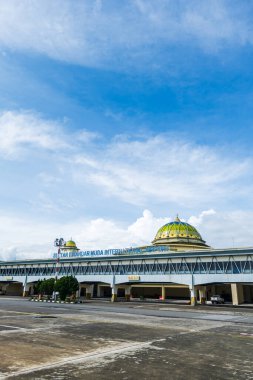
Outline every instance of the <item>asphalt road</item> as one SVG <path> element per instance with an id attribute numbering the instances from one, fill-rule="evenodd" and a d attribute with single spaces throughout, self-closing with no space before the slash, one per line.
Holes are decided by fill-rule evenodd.
<path id="1" fill-rule="evenodd" d="M 70 380 L 68 379 L 105 380 L 165 379 L 174 380 L 253 380 L 253 310 L 244 308 L 210 307 L 160 304 L 142 302 L 118 303 L 112 304 L 108 302 L 90 301 L 83 304 L 56 304 L 40 302 L 31 302 L 26 299 L 0 297 L 0 379 L 34 380 L 39 379 Z"/>
<path id="2" fill-rule="evenodd" d="M 92 313 L 98 315 L 104 315 L 107 313 L 117 313 L 135 315 L 139 315 L 168 318 L 194 319 L 201 320 L 221 321 L 228 322 L 253 324 L 253 309 L 237 308 L 228 308 L 213 306 L 209 307 L 203 306 L 192 307 L 183 305 L 168 305 L 149 303 L 145 303 L 141 304 L 132 302 L 128 303 L 124 302 L 120 303 L 116 303 L 89 301 L 82 304 L 64 304 L 37 302 L 32 302 L 27 299 L 13 298 L 0 298 L 0 308 L 11 311 L 39 313 L 44 313 L 48 314 L 53 313 L 67 314 L 70 312 L 73 314 L 88 313 L 88 314 Z"/>

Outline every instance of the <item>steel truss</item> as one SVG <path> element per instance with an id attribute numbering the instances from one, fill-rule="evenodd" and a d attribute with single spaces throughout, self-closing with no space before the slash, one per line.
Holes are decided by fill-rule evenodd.
<path id="1" fill-rule="evenodd" d="M 66 275 L 142 275 L 146 274 L 151 275 L 158 274 L 162 275 L 171 274 L 177 275 L 188 274 L 253 274 L 253 256 L 250 254 L 242 256 L 236 255 L 231 255 L 224 257 L 203 257 L 199 256 L 193 257 L 172 258 L 168 257 L 164 258 L 151 258 L 133 259 L 119 258 L 88 261 L 75 259 L 71 262 L 67 262 L 63 260 L 58 263 L 54 262 L 40 263 L 39 261 L 32 263 L 21 263 L 13 262 L 13 264 L 0 262 L 0 276 L 12 277 L 19 276 L 36 276 L 43 277 L 43 276 Z"/>

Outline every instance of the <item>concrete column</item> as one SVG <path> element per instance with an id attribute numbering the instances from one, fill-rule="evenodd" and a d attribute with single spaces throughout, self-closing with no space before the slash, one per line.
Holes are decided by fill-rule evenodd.
<path id="1" fill-rule="evenodd" d="M 211 296 L 215 295 L 216 293 L 216 287 L 217 286 L 213 285 L 211 287 Z"/>
<path id="2" fill-rule="evenodd" d="M 195 286 L 191 286 L 190 289 L 191 304 L 192 306 L 196 306 L 197 300 L 196 288 Z"/>
<path id="3" fill-rule="evenodd" d="M 101 298 L 101 287 L 98 283 L 97 288 L 97 297 L 100 298 Z"/>
<path id="4" fill-rule="evenodd" d="M 130 301 L 131 293 L 131 286 L 127 286 L 126 288 L 125 286 L 125 297 L 126 301 Z"/>
<path id="5" fill-rule="evenodd" d="M 34 284 L 30 284 L 29 286 L 31 289 L 30 295 L 34 295 Z"/>
<path id="6" fill-rule="evenodd" d="M 79 299 L 80 298 L 81 288 L 81 284 L 79 284 L 79 288 L 76 292 L 76 298 Z"/>
<path id="7" fill-rule="evenodd" d="M 77 295 L 76 293 L 77 298 L 80 298 L 81 296 L 81 292 L 82 286 L 83 285 L 79 284 L 79 288 L 77 292 L 76 291 Z"/>
<path id="8" fill-rule="evenodd" d="M 82 288 L 83 290 L 85 288 L 86 289 L 87 288 L 82 284 L 79 284 L 79 297 L 83 297 L 85 297 L 83 295 L 81 296 L 82 292 Z M 86 290 L 85 291 L 85 295 L 86 294 Z"/>
<path id="9" fill-rule="evenodd" d="M 30 286 L 27 284 L 23 284 L 23 297 L 25 297 L 29 295 L 29 290 Z"/>
<path id="10" fill-rule="evenodd" d="M 199 296 L 200 302 L 201 304 L 205 304 L 206 300 L 206 286 L 201 286 L 199 289 Z"/>
<path id="11" fill-rule="evenodd" d="M 234 283 L 232 284 L 231 285 L 232 301 L 233 305 L 238 305 L 244 302 L 243 287 L 243 285 L 239 283 Z"/>
<path id="12" fill-rule="evenodd" d="M 86 299 L 91 299 L 93 295 L 93 290 L 94 286 L 93 284 L 91 285 L 87 285 L 86 288 Z"/>
<path id="13" fill-rule="evenodd" d="M 162 287 L 162 294 L 161 299 L 164 300 L 166 299 L 166 289 L 164 285 Z"/>
<path id="14" fill-rule="evenodd" d="M 243 290 L 245 291 L 243 291 L 244 297 L 244 302 L 249 303 L 251 302 L 251 296 L 250 287 L 249 285 L 245 285 Z"/>
<path id="15" fill-rule="evenodd" d="M 4 294 L 6 294 L 7 290 L 8 285 L 9 286 L 8 282 L 7 284 L 2 284 L 1 287 Z"/>
<path id="16" fill-rule="evenodd" d="M 117 290 L 118 290 L 117 286 L 113 284 L 112 286 L 111 284 L 112 293 L 111 302 L 116 302 L 117 300 Z"/>

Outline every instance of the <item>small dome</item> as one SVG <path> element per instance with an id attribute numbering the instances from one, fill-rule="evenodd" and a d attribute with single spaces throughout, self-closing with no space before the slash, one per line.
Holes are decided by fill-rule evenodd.
<path id="1" fill-rule="evenodd" d="M 155 245 L 162 245 L 160 244 L 171 245 L 173 248 L 178 247 L 178 249 L 181 245 L 182 250 L 187 249 L 200 247 L 198 248 L 208 248 L 204 241 L 199 233 L 196 228 L 189 224 L 180 220 L 178 215 L 174 221 L 166 224 L 159 229 L 152 243 Z"/>
<path id="2" fill-rule="evenodd" d="M 72 237 L 70 240 L 66 242 L 63 246 L 60 247 L 61 251 L 70 252 L 70 251 L 72 252 L 79 251 L 79 248 L 77 248 L 76 244 L 72 239 Z"/>
<path id="3" fill-rule="evenodd" d="M 72 240 L 70 240 L 65 243 L 65 247 L 72 248 L 77 248 L 76 243 Z"/>

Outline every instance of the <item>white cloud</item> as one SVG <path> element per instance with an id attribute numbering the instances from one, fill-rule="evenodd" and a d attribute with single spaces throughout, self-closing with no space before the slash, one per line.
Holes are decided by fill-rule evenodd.
<path id="1" fill-rule="evenodd" d="M 38 177 L 38 180 L 42 182 L 45 186 L 49 186 L 54 185 L 57 183 L 62 183 L 63 181 L 63 179 L 47 173 L 45 172 L 40 172 L 37 177 Z"/>
<path id="2" fill-rule="evenodd" d="M 218 200 L 233 198 L 241 194 L 251 197 L 251 185 L 243 186 L 243 180 L 247 180 L 247 174 L 252 166 L 251 158 L 238 160 L 232 158 L 228 151 L 197 145 L 180 140 L 171 135 L 158 135 L 141 141 L 131 140 L 116 140 L 96 153 L 96 156 L 79 154 L 73 159 L 75 175 L 75 179 L 81 183 L 88 182 L 95 186 L 102 188 L 104 193 L 111 197 L 117 197 L 125 202 L 144 206 L 154 202 L 172 203 L 182 206 L 193 207 L 214 202 Z"/>
<path id="3" fill-rule="evenodd" d="M 217 248 L 231 247 L 232 248 L 244 247 L 248 246 L 252 247 L 253 245 L 252 231 L 253 227 L 253 210 L 246 211 L 236 210 L 230 211 L 219 211 L 209 210 L 201 212 L 198 216 L 191 216 L 188 220 L 188 222 L 196 226 L 204 239 L 210 245 Z"/>
<path id="4" fill-rule="evenodd" d="M 70 135 L 64 128 L 64 119 L 62 123 L 46 119 L 31 111 L 3 111 L 0 115 L 0 156 L 7 158 L 16 158 L 23 153 L 32 149 L 37 149 L 48 150 L 56 152 L 60 151 L 65 152 L 69 149 L 74 150 L 81 146 L 89 144 L 100 137 L 100 134 L 83 129 Z M 44 173 L 42 179 L 46 179 L 46 173 Z"/>
<path id="5" fill-rule="evenodd" d="M 216 213 L 216 211 L 212 209 L 201 212 L 198 216 L 191 216 L 188 220 L 188 222 L 196 227 L 197 227 L 202 224 L 205 219 L 205 217 L 211 215 L 215 215 Z"/>
<path id="6" fill-rule="evenodd" d="M 6 158 L 13 158 L 24 152 L 25 148 L 33 147 L 38 148 L 53 150 L 60 148 L 67 147 L 67 145 L 60 136 L 60 127 L 57 123 L 43 119 L 37 115 L 30 112 L 17 112 L 7 111 L 0 114 L 0 155 Z"/>
<path id="7" fill-rule="evenodd" d="M 151 67 L 162 65 L 161 56 L 166 56 L 166 48 L 171 44 L 184 43 L 199 46 L 208 51 L 215 51 L 227 44 L 243 45 L 247 43 L 252 44 L 253 35 L 246 5 L 234 4 L 232 8 L 229 3 L 223 0 L 201 1 L 186 1 L 138 0 L 127 2 L 103 1 L 89 2 L 65 0 L 57 0 L 53 2 L 49 0 L 38 2 L 26 0 L 21 1 L 15 0 L 8 2 L 1 0 L 0 5 L 0 46 L 5 49 L 28 51 L 45 54 L 52 58 L 92 66 L 109 66 L 113 63 L 117 69 L 122 69 L 124 65 L 141 64 L 145 61 L 150 63 Z"/>
<path id="8" fill-rule="evenodd" d="M 199 229 L 205 240 L 213 246 L 239 245 L 251 244 L 251 235 L 253 211 L 249 206 L 247 211 L 232 211 L 252 202 L 252 184 L 248 174 L 253 170 L 252 157 L 235 158 L 229 149 L 199 145 L 192 142 L 183 141 L 171 134 L 164 134 L 135 140 L 124 136 L 119 136 L 107 144 L 100 141 L 95 145 L 97 136 L 87 133 L 80 142 L 79 134 L 69 131 L 61 125 L 29 113 L 5 112 L 0 115 L 0 155 L 14 159 L 24 150 L 27 154 L 18 166 L 18 171 L 23 171 L 24 183 L 14 182 L 14 174 L 11 180 L 10 195 L 1 193 L 4 197 L 1 204 L 0 231 L 3 257 L 30 257 L 47 254 L 55 237 L 60 235 L 66 238 L 74 237 L 82 248 L 113 248 L 147 244 L 154 238 L 155 233 L 160 226 L 167 222 L 174 212 L 179 211 L 182 218 L 188 215 L 192 215 L 188 220 Z M 169 211 L 167 217 L 154 216 L 148 209 L 138 219 L 127 224 L 114 213 L 111 219 L 102 218 L 101 205 L 105 203 L 115 205 L 115 198 L 122 207 L 136 205 L 141 209 L 148 208 L 154 210 L 163 208 Z M 45 217 L 54 216 L 55 221 L 59 216 L 60 222 L 37 223 L 34 218 L 41 213 Z M 84 219 L 79 209 L 80 204 L 82 212 L 92 204 L 92 214 L 98 216 L 91 219 Z M 1 184 L 8 185 L 10 178 L 4 176 L 8 171 L 10 161 L 5 161 L 6 168 L 1 177 Z M 11 210 L 15 210 L 15 218 L 5 217 L 6 199 Z M 33 179 L 28 176 L 27 165 L 33 156 L 32 169 Z M 49 150 L 54 150 L 55 146 L 60 147 L 45 163 Z M 35 149 L 40 151 L 39 159 L 34 153 Z M 194 210 L 204 210 L 196 216 Z M 71 140 L 71 149 L 67 144 Z M 23 217 L 17 215 L 27 215 L 27 219 Z M 122 215 L 126 216 L 125 210 Z"/>
<path id="9" fill-rule="evenodd" d="M 101 136 L 100 134 L 96 132 L 92 132 L 85 129 L 83 129 L 77 133 L 77 140 L 81 142 L 86 144 L 91 142 L 100 138 Z"/>
<path id="10" fill-rule="evenodd" d="M 47 256 L 49 247 L 47 243 L 52 237 L 50 229 L 47 224 L 43 225 L 40 224 L 25 218 L 26 217 L 21 218 L 13 216 L 4 215 L 2 210 L 0 218 L 0 231 L 2 238 L 2 242 L 0 252 L 0 259 L 8 259 L 38 257 Z"/>
<path id="11" fill-rule="evenodd" d="M 37 178 L 41 185 L 52 190 L 50 196 L 42 187 L 38 188 L 37 199 L 31 199 L 30 204 L 43 201 L 44 209 L 54 210 L 60 199 L 55 193 L 57 184 L 61 194 L 66 177 L 73 191 L 88 188 L 100 192 L 101 200 L 116 198 L 120 201 L 145 208 L 158 203 L 166 205 L 179 211 L 183 208 L 192 209 L 215 207 L 221 207 L 226 202 L 240 201 L 240 197 L 250 202 L 252 198 L 252 185 L 248 178 L 248 174 L 253 168 L 252 157 L 235 158 L 228 149 L 200 145 L 180 139 L 174 134 L 160 134 L 153 137 L 138 139 L 131 139 L 126 136 L 119 136 L 108 142 L 97 140 L 101 136 L 84 129 L 78 133 L 69 131 L 58 123 L 50 120 L 46 120 L 32 113 L 7 111 L 0 114 L 0 156 L 4 158 L 18 159 L 20 154 L 26 153 L 25 159 L 32 156 L 34 167 L 42 158 L 43 164 L 38 171 Z M 48 156 L 48 151 L 54 151 L 53 155 Z M 35 155 L 36 151 L 40 151 L 40 156 Z M 81 198 L 74 201 L 83 203 Z M 26 170 L 24 165 L 24 175 L 27 175 Z"/>
<path id="12" fill-rule="evenodd" d="M 25 217 L 21 218 L 8 216 L 0 216 L 0 233 L 2 237 L 0 253 L 0 259 L 28 258 L 45 257 L 50 257 L 54 250 L 53 243 L 56 237 L 63 237 L 67 240 L 73 238 L 79 247 L 85 250 L 94 249 L 121 248 L 133 246 L 138 246 L 150 243 L 159 227 L 167 222 L 169 218 L 157 218 L 148 210 L 144 210 L 143 215 L 134 222 L 127 225 L 121 221 L 100 218 L 89 220 L 80 219 L 75 221 L 56 223 L 44 223 L 33 221 Z"/>
<path id="13" fill-rule="evenodd" d="M 143 211 L 143 215 L 130 225 L 127 230 L 133 237 L 133 239 L 137 240 L 139 245 L 148 243 L 146 242 L 148 238 L 149 242 L 154 239 L 156 233 L 161 226 L 172 220 L 168 217 L 162 218 L 153 217 L 155 216 L 147 209 Z"/>
<path id="14" fill-rule="evenodd" d="M 30 219 L 5 216 L 0 216 L 0 228 L 1 240 L 0 259 L 4 260 L 13 259 L 43 258 L 50 257 L 55 250 L 53 244 L 55 237 L 63 237 L 67 240 L 73 238 L 81 249 L 86 250 L 97 249 L 120 248 L 150 244 L 159 228 L 172 219 L 165 217 L 163 218 L 154 216 L 149 210 L 144 210 L 142 216 L 128 225 L 118 220 L 110 220 L 101 218 L 89 220 L 80 220 L 71 222 L 51 223 L 39 223 Z M 229 247 L 253 246 L 253 241 L 251 232 L 253 227 L 253 212 L 248 212 L 236 211 L 224 213 L 215 212 L 211 209 L 200 213 L 197 217 L 191 216 L 187 221 L 193 224 L 199 231 L 208 244 L 216 248 Z M 192 223 L 196 220 L 198 224 Z"/>
<path id="15" fill-rule="evenodd" d="M 87 249 L 92 249 L 97 248 L 101 249 L 106 248 L 120 248 L 150 244 L 154 237 L 159 227 L 169 221 L 169 218 L 157 218 L 148 210 L 144 210 L 142 216 L 128 226 L 124 225 L 122 227 L 122 222 L 109 220 L 105 220 L 101 218 L 96 219 L 86 224 L 81 234 L 77 235 L 77 240 L 81 246 L 87 247 Z"/>

